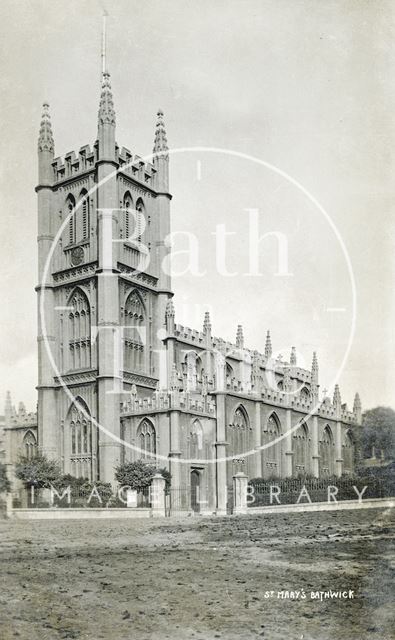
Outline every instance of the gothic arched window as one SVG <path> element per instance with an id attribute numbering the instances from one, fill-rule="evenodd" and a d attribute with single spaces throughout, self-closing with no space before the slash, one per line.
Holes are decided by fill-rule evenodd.
<path id="1" fill-rule="evenodd" d="M 80 397 L 76 397 L 76 403 L 72 405 L 69 411 L 67 419 L 68 424 L 70 460 L 70 468 L 72 476 L 87 478 L 91 480 L 93 476 L 92 467 L 92 425 L 89 417 L 90 413 L 84 401 Z"/>
<path id="2" fill-rule="evenodd" d="M 75 199 L 70 193 L 66 200 L 66 214 L 68 217 L 68 240 L 67 238 L 69 244 L 74 244 L 76 241 L 76 232 L 75 209 Z"/>
<path id="3" fill-rule="evenodd" d="M 138 453 L 142 459 L 151 458 L 155 456 L 156 452 L 156 434 L 155 429 L 151 422 L 145 419 L 140 424 L 137 430 L 137 445 L 140 450 Z"/>
<path id="4" fill-rule="evenodd" d="M 76 237 L 77 241 L 87 239 L 89 236 L 90 212 L 89 209 L 89 198 L 86 190 L 82 190 L 80 197 L 79 205 L 77 215 L 77 230 Z"/>
<path id="5" fill-rule="evenodd" d="M 142 235 L 145 228 L 145 206 L 143 201 L 140 197 L 136 203 L 136 235 L 139 242 L 141 242 Z"/>
<path id="6" fill-rule="evenodd" d="M 300 392 L 301 399 L 305 401 L 308 401 L 310 398 L 310 393 L 307 387 L 303 387 Z"/>
<path id="7" fill-rule="evenodd" d="M 347 431 L 345 434 L 342 447 L 343 451 L 343 467 L 344 473 L 349 474 L 353 472 L 354 466 L 354 440 L 352 435 L 350 431 Z"/>
<path id="8" fill-rule="evenodd" d="M 322 437 L 319 443 L 320 467 L 320 476 L 331 476 L 334 471 L 334 443 L 332 431 L 329 425 L 326 425 L 323 431 Z"/>
<path id="9" fill-rule="evenodd" d="M 90 307 L 88 299 L 84 292 L 80 288 L 76 288 L 70 298 L 68 303 L 69 313 L 69 329 L 68 333 L 69 337 L 70 368 L 74 370 L 77 369 L 90 368 L 91 364 L 91 342 L 90 329 L 91 325 L 90 312 Z"/>
<path id="10" fill-rule="evenodd" d="M 270 446 L 266 446 L 262 451 L 262 456 L 263 468 L 265 472 L 265 476 L 273 475 L 278 476 L 280 475 L 281 461 L 281 442 L 275 442 Z M 268 445 L 279 437 L 281 432 L 281 427 L 279 419 L 276 413 L 272 413 L 269 417 L 266 424 L 263 429 L 262 436 L 262 445 Z"/>
<path id="11" fill-rule="evenodd" d="M 132 232 L 134 226 L 133 223 L 134 218 L 133 217 L 133 203 L 131 195 L 129 191 L 127 191 L 124 196 L 123 201 L 124 216 L 123 221 L 123 235 L 126 240 Z"/>
<path id="12" fill-rule="evenodd" d="M 233 458 L 233 468 L 234 472 L 241 471 L 247 472 L 246 465 L 249 460 L 245 460 L 245 454 L 251 450 L 251 437 L 252 433 L 247 414 L 243 406 L 239 405 L 236 409 L 234 413 L 232 422 L 229 426 L 230 453 Z"/>
<path id="13" fill-rule="evenodd" d="M 24 454 L 29 460 L 36 456 L 37 448 L 37 441 L 35 435 L 29 430 L 25 435 L 23 439 L 23 446 Z"/>
<path id="14" fill-rule="evenodd" d="M 309 435 L 308 426 L 303 422 L 300 427 L 293 433 L 293 463 L 295 476 L 296 475 L 304 474 L 308 472 Z"/>
<path id="15" fill-rule="evenodd" d="M 190 457 L 193 461 L 203 457 L 204 452 L 203 443 L 203 430 L 201 424 L 199 420 L 195 420 L 191 425 L 190 436 Z"/>
<path id="16" fill-rule="evenodd" d="M 146 318 L 145 309 L 141 298 L 138 292 L 135 290 L 128 295 L 125 305 L 124 312 L 124 369 L 130 371 L 144 371 L 146 367 L 145 361 L 147 340 L 146 331 Z"/>

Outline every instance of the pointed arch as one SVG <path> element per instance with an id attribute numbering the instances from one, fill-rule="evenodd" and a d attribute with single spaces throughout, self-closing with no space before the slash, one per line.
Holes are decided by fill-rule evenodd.
<path id="1" fill-rule="evenodd" d="M 344 435 L 342 446 L 343 470 L 345 474 L 352 474 L 354 470 L 355 444 L 355 439 L 353 434 L 351 430 L 347 429 Z"/>
<path id="2" fill-rule="evenodd" d="M 280 476 L 281 472 L 281 442 L 276 442 L 277 438 L 281 435 L 281 422 L 276 412 L 272 411 L 266 420 L 262 423 L 262 429 L 261 440 L 263 445 L 269 445 L 262 449 L 262 467 L 264 477 L 276 476 Z"/>
<path id="3" fill-rule="evenodd" d="M 189 437 L 190 437 L 190 457 L 192 460 L 196 460 L 204 456 L 203 439 L 203 429 L 201 423 L 198 419 L 194 419 L 191 425 Z"/>
<path id="4" fill-rule="evenodd" d="M 332 430 L 329 424 L 326 424 L 323 429 L 321 438 L 319 442 L 320 468 L 320 476 L 329 476 L 333 475 L 334 471 L 334 439 L 333 435 Z"/>
<path id="5" fill-rule="evenodd" d="M 68 318 L 69 357 L 69 365 L 70 369 L 75 370 L 91 367 L 91 321 L 90 306 L 88 298 L 84 291 L 80 287 L 76 287 L 70 295 L 67 305 L 69 311 Z"/>
<path id="6" fill-rule="evenodd" d="M 156 433 L 155 428 L 153 424 L 148 418 L 144 418 L 140 423 L 137 429 L 136 436 L 137 434 L 137 445 L 140 449 L 139 454 L 142 459 L 153 458 L 156 454 Z"/>
<path id="7" fill-rule="evenodd" d="M 130 371 L 146 371 L 147 349 L 147 318 L 146 309 L 142 297 L 137 289 L 133 289 L 128 295 L 125 302 L 123 317 L 124 331 L 124 369 Z"/>
<path id="8" fill-rule="evenodd" d="M 65 215 L 69 217 L 68 222 L 68 236 L 66 244 L 74 244 L 76 241 L 76 231 L 75 208 L 75 199 L 72 194 L 68 194 L 68 195 L 65 201 Z"/>
<path id="9" fill-rule="evenodd" d="M 248 474 L 249 470 L 249 464 L 251 460 L 251 456 L 245 457 L 245 453 L 251 450 L 252 446 L 252 431 L 247 410 L 243 404 L 239 403 L 234 409 L 229 427 L 229 432 L 228 439 L 230 443 L 230 453 L 233 458 L 233 473 L 235 472 L 242 471 Z"/>
<path id="10" fill-rule="evenodd" d="M 23 444 L 22 442 L 24 454 L 29 460 L 35 457 L 37 452 L 37 440 L 35 434 L 29 429 L 25 434 L 23 438 Z"/>
<path id="11" fill-rule="evenodd" d="M 123 218 L 123 236 L 126 240 L 132 233 L 133 221 L 133 213 L 134 209 L 133 204 L 133 200 L 131 194 L 129 190 L 126 190 L 123 197 L 122 206 L 124 211 Z"/>
<path id="12" fill-rule="evenodd" d="M 307 423 L 303 421 L 297 430 L 293 434 L 293 469 L 294 475 L 303 475 L 309 472 L 309 429 Z"/>
<path id="13" fill-rule="evenodd" d="M 140 196 L 136 202 L 136 234 L 139 242 L 140 241 L 144 231 L 146 225 L 145 214 L 145 205 L 143 200 Z"/>
<path id="14" fill-rule="evenodd" d="M 77 213 L 76 218 L 76 241 L 88 239 L 89 235 L 90 215 L 90 206 L 88 193 L 86 189 L 82 189 L 79 196 L 78 204 L 79 204 Z"/>
<path id="15" fill-rule="evenodd" d="M 91 480 L 93 476 L 92 435 L 92 426 L 90 418 L 91 413 L 86 402 L 78 395 L 71 405 L 67 414 L 66 421 L 67 428 L 65 435 L 67 440 L 65 449 L 70 452 L 70 471 L 73 476 L 87 478 Z"/>
<path id="16" fill-rule="evenodd" d="M 308 401 L 310 398 L 310 393 L 309 389 L 305 386 L 303 386 L 300 391 L 300 396 L 302 400 Z"/>

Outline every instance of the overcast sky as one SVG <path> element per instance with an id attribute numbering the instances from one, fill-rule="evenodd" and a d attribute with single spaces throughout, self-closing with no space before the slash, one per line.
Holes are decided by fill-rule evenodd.
<path id="1" fill-rule="evenodd" d="M 157 108 L 164 110 L 170 148 L 207 147 L 224 151 L 188 151 L 171 156 L 172 223 L 175 230 L 189 231 L 198 237 L 201 276 L 174 277 L 177 321 L 201 329 L 205 308 L 211 309 L 213 333 L 234 341 L 237 324 L 243 323 L 246 347 L 263 349 L 266 329 L 271 328 L 274 349 L 287 357 L 291 345 L 297 346 L 300 362 L 310 365 L 312 350 L 318 350 L 321 387 L 331 385 L 347 348 L 352 322 L 352 288 L 340 237 L 348 254 L 356 280 L 357 306 L 355 335 L 340 382 L 343 400 L 351 404 L 358 389 L 365 409 L 381 404 L 394 406 L 394 230 L 392 177 L 394 168 L 394 6 L 394 2 L 292 0 L 103 2 L 3 1 L 0 9 L 2 116 L 1 121 L 1 242 L 3 265 L 1 319 L 0 400 L 10 388 L 14 401 L 24 400 L 30 410 L 36 403 L 36 226 L 37 138 L 43 100 L 50 102 L 57 156 L 96 140 L 99 93 L 101 13 L 108 10 L 108 66 L 111 73 L 117 121 L 117 142 L 142 156 L 151 152 Z M 288 239 L 290 276 L 278 276 L 275 239 L 261 242 L 261 276 L 248 276 L 249 234 L 247 209 L 259 209 L 259 233 L 280 232 Z M 218 275 L 215 260 L 215 227 L 224 223 L 229 233 L 226 260 L 232 278 Z M 328 219 L 295 184 L 300 184 L 327 211 Z M 258 161 L 272 165 L 293 178 L 294 184 Z M 179 235 L 175 249 L 184 248 Z"/>

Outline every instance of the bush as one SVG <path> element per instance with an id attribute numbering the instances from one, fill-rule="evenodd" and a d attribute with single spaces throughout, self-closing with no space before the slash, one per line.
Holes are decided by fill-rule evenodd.
<path id="1" fill-rule="evenodd" d="M 164 478 L 166 482 L 165 489 L 168 493 L 171 482 L 171 474 L 166 468 L 158 469 L 151 464 L 147 463 L 142 460 L 131 462 L 127 462 L 118 466 L 115 470 L 115 477 L 121 486 L 130 486 L 131 490 L 142 491 L 149 486 L 150 486 L 153 478 L 159 472 Z"/>
<path id="2" fill-rule="evenodd" d="M 127 462 L 118 466 L 115 470 L 115 477 L 121 486 L 129 486 L 133 490 L 141 491 L 150 485 L 153 477 L 156 473 L 156 467 L 141 460 L 133 462 Z"/>
<path id="3" fill-rule="evenodd" d="M 0 494 L 3 493 L 9 493 L 9 492 L 11 488 L 10 482 L 7 476 L 6 467 L 3 463 L 0 463 Z"/>
<path id="4" fill-rule="evenodd" d="M 49 460 L 45 455 L 38 455 L 35 457 L 30 459 L 26 457 L 21 457 L 15 468 L 15 473 L 16 477 L 22 480 L 26 488 L 34 487 L 39 489 L 42 488 L 50 488 L 51 484 L 54 485 L 61 478 L 61 470 L 59 464 L 56 460 Z"/>

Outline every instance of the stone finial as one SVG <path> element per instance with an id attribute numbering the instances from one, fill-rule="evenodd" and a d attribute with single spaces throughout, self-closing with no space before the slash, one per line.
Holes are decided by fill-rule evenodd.
<path id="1" fill-rule="evenodd" d="M 267 359 L 271 358 L 272 354 L 272 346 L 270 332 L 268 329 L 267 333 L 265 347 L 265 355 L 266 359 Z"/>
<path id="2" fill-rule="evenodd" d="M 38 151 L 41 152 L 47 151 L 54 154 L 54 142 L 52 130 L 51 120 L 49 110 L 49 104 L 45 102 L 43 105 L 43 111 L 40 126 L 39 136 L 38 141 Z"/>
<path id="3" fill-rule="evenodd" d="M 336 408 L 340 409 L 341 407 L 341 396 L 340 392 L 339 385 L 336 384 L 335 386 L 333 398 L 333 406 Z"/>
<path id="4" fill-rule="evenodd" d="M 237 329 L 236 340 L 236 346 L 241 349 L 244 347 L 244 341 L 243 330 L 242 325 L 238 325 Z"/>
<path id="5" fill-rule="evenodd" d="M 286 366 L 284 366 L 283 371 L 283 391 L 286 393 L 290 393 L 292 390 L 292 383 L 291 376 L 290 367 Z"/>
<path id="6" fill-rule="evenodd" d="M 211 325 L 210 315 L 208 311 L 206 311 L 204 317 L 203 329 L 203 333 L 206 335 L 211 333 L 212 326 Z"/>
<path id="7" fill-rule="evenodd" d="M 353 414 L 357 423 L 357 424 L 361 424 L 362 420 L 362 407 L 360 397 L 358 393 L 356 393 L 354 398 L 353 409 Z"/>
<path id="8" fill-rule="evenodd" d="M 112 92 L 111 88 L 110 75 L 108 71 L 104 71 L 102 74 L 102 84 L 101 93 L 98 116 L 98 122 L 99 126 L 106 124 L 115 125 L 116 119 Z"/>
<path id="9" fill-rule="evenodd" d="M 135 384 L 133 384 L 130 391 L 132 399 L 135 400 L 137 397 L 137 388 Z"/>
<path id="10" fill-rule="evenodd" d="M 157 113 L 157 120 L 155 132 L 154 144 L 153 151 L 154 159 L 159 158 L 168 158 L 168 146 L 165 125 L 163 117 L 163 112 L 160 108 Z"/>
<path id="11" fill-rule="evenodd" d="M 296 366 L 297 363 L 296 350 L 294 346 L 291 348 L 290 361 L 290 365 L 292 366 Z"/>

